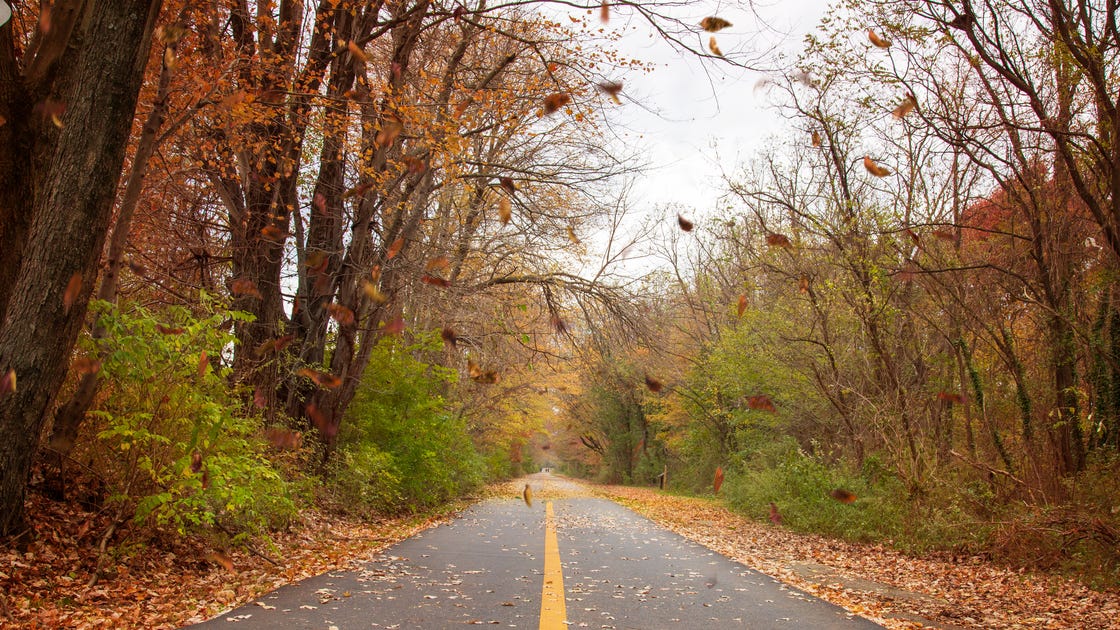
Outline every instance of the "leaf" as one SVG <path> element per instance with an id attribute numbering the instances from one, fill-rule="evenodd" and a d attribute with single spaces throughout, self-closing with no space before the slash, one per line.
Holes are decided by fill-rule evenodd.
<path id="1" fill-rule="evenodd" d="M 351 309 L 343 305 L 335 303 L 331 303 L 325 306 L 331 317 L 342 326 L 349 326 L 355 324 L 355 314 Z"/>
<path id="2" fill-rule="evenodd" d="M 390 260 L 399 254 L 404 244 L 403 236 L 402 238 L 398 238 L 391 243 L 386 251 L 386 259 Z"/>
<path id="3" fill-rule="evenodd" d="M 904 98 L 901 104 L 892 111 L 892 115 L 897 119 L 901 119 L 913 111 L 917 108 L 917 101 L 913 94 L 907 94 Z"/>
<path id="4" fill-rule="evenodd" d="M 779 233 L 768 233 L 766 237 L 766 241 L 769 246 L 790 249 L 792 246 L 790 239 L 784 235 Z"/>
<path id="5" fill-rule="evenodd" d="M 709 38 L 708 46 L 711 52 L 715 55 L 721 57 L 724 55 L 718 45 L 717 41 L 714 35 Z"/>
<path id="6" fill-rule="evenodd" d="M 691 221 L 686 219 L 682 216 L 679 213 L 677 217 L 679 227 L 686 232 L 691 232 L 694 227 L 694 223 Z"/>
<path id="7" fill-rule="evenodd" d="M 811 135 L 811 141 L 813 147 L 820 147 L 822 144 L 822 140 L 821 136 L 819 132 L 814 130 Z"/>
<path id="8" fill-rule="evenodd" d="M 725 28 L 732 26 L 730 22 L 722 18 L 714 16 L 710 16 L 702 19 L 699 24 L 703 30 L 712 33 L 717 32 Z"/>
<path id="9" fill-rule="evenodd" d="M 830 491 L 829 495 L 834 499 L 845 504 L 850 504 L 857 500 L 857 496 L 852 492 L 841 488 L 837 488 Z"/>
<path id="10" fill-rule="evenodd" d="M 713 482 L 714 493 L 718 494 L 724 480 L 724 473 L 722 467 L 718 466 L 715 472 Z"/>
<path id="11" fill-rule="evenodd" d="M 205 376 L 209 362 L 207 354 L 205 350 L 201 351 L 199 360 L 197 368 L 197 373 L 199 378 L 203 378 Z"/>
<path id="12" fill-rule="evenodd" d="M 661 392 L 663 390 L 664 384 L 659 380 L 646 374 L 644 378 L 645 384 L 648 389 L 652 392 L 657 393 Z"/>
<path id="13" fill-rule="evenodd" d="M 258 299 L 262 299 L 262 295 L 253 281 L 247 278 L 239 278 L 232 281 L 230 290 L 232 295 L 237 296 L 250 296 Z"/>
<path id="14" fill-rule="evenodd" d="M 623 103 L 619 97 L 624 85 L 620 82 L 606 81 L 608 82 L 601 82 L 596 86 L 600 91 L 608 95 L 614 103 L 620 105 Z"/>
<path id="15" fill-rule="evenodd" d="M 747 296 L 744 294 L 740 294 L 738 298 L 737 309 L 737 316 L 741 319 L 748 306 Z"/>
<path id="16" fill-rule="evenodd" d="M 499 183 L 502 188 L 512 196 L 516 193 L 517 189 L 514 182 L 512 178 L 505 176 L 501 176 L 503 177 L 499 177 Z"/>
<path id="17" fill-rule="evenodd" d="M 879 48 L 884 49 L 889 48 L 893 42 L 880 36 L 873 30 L 868 29 L 868 38 L 873 45 Z"/>
<path id="18" fill-rule="evenodd" d="M 383 331 L 384 335 L 397 335 L 403 332 L 406 326 L 402 317 L 398 316 L 384 324 Z"/>
<path id="19" fill-rule="evenodd" d="M 452 283 L 448 280 L 438 276 L 430 274 L 423 274 L 420 281 L 426 284 L 442 288 L 449 288 Z"/>
<path id="20" fill-rule="evenodd" d="M 205 557 L 210 561 L 221 566 L 230 572 L 234 572 L 234 565 L 232 559 L 225 554 L 217 551 L 213 551 Z"/>
<path id="21" fill-rule="evenodd" d="M 353 58 L 362 63 L 366 63 L 369 61 L 369 57 L 365 51 L 353 40 L 349 40 L 347 43 L 347 47 Z"/>
<path id="22" fill-rule="evenodd" d="M 338 388 L 342 381 L 340 377 L 329 373 L 317 371 L 309 368 L 301 368 L 296 374 L 308 378 L 318 385 L 330 389 Z"/>
<path id="23" fill-rule="evenodd" d="M 0 397 L 16 391 L 17 387 L 17 381 L 15 369 L 10 369 L 0 377 Z"/>
<path id="24" fill-rule="evenodd" d="M 747 405 L 749 409 L 765 411 L 775 413 L 777 408 L 767 394 L 747 397 Z"/>
<path id="25" fill-rule="evenodd" d="M 82 288 L 83 280 L 80 272 L 76 272 L 71 277 L 64 291 L 63 298 L 63 304 L 65 311 L 69 311 L 75 302 Z"/>
<path id="26" fill-rule="evenodd" d="M 531 488 L 529 484 L 525 484 L 522 494 L 523 499 L 527 506 L 531 508 L 532 506 L 532 492 Z"/>
<path id="27" fill-rule="evenodd" d="M 543 107 L 544 114 L 549 115 L 554 113 L 566 105 L 571 101 L 570 95 L 566 93 L 554 93 L 545 97 Z"/>
<path id="28" fill-rule="evenodd" d="M 499 219 L 502 225 L 508 224 L 512 216 L 512 204 L 508 197 L 502 196 L 499 201 L 498 214 Z"/>
<path id="29" fill-rule="evenodd" d="M 868 156 L 863 157 L 863 163 L 867 171 L 872 175 L 878 177 L 884 177 L 892 173 L 889 169 L 878 164 Z"/>
<path id="30" fill-rule="evenodd" d="M 444 327 L 441 331 L 441 338 L 445 343 L 453 348 L 457 346 L 458 336 L 455 330 L 449 327 Z"/>

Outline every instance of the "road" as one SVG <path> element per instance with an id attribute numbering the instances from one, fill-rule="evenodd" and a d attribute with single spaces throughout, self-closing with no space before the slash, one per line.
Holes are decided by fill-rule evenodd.
<path id="1" fill-rule="evenodd" d="M 521 499 L 491 499 L 475 505 L 458 518 L 393 546 L 356 570 L 332 572 L 270 592 L 259 600 L 199 625 L 229 629 L 302 628 L 328 629 L 368 628 L 454 628 L 471 625 L 557 630 L 566 628 L 653 629 L 665 628 L 866 629 L 880 626 L 786 585 L 683 538 L 609 500 L 587 496 L 578 485 L 545 473 L 527 478 L 537 497 L 530 508 Z"/>

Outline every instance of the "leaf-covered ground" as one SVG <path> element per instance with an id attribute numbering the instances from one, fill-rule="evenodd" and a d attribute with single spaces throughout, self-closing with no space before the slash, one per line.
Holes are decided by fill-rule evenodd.
<path id="1" fill-rule="evenodd" d="M 333 569 L 351 566 L 392 544 L 440 521 L 442 517 L 387 519 L 371 523 L 309 511 L 289 531 L 273 535 L 275 549 L 235 550 L 223 555 L 190 539 L 160 538 L 143 547 L 118 545 L 101 561 L 104 577 L 87 587 L 98 558 L 98 546 L 108 520 L 70 504 L 58 504 L 33 495 L 30 506 L 36 534 L 25 550 L 0 549 L 0 627 L 59 628 L 141 628 L 176 627 L 212 616 L 284 584 Z M 558 499 L 575 494 L 592 493 L 612 498 L 676 532 L 779 579 L 892 628 L 1120 628 L 1120 592 L 1096 592 L 1076 582 L 1053 575 L 1015 572 L 974 558 L 955 559 L 944 556 L 914 558 L 879 546 L 855 544 L 801 534 L 743 518 L 709 500 L 665 495 L 651 489 L 610 486 L 596 487 L 557 484 L 535 490 L 535 500 Z M 487 494 L 521 497 L 524 481 L 493 486 Z"/>

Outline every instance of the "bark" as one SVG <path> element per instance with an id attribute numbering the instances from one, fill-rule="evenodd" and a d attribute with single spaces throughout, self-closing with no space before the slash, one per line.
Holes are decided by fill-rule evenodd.
<path id="1" fill-rule="evenodd" d="M 17 372 L 20 389 L 0 400 L 0 535 L 12 534 L 22 529 L 22 509 L 29 473 L 44 419 L 65 376 L 69 356 L 81 328 L 107 231 L 150 45 L 152 29 L 162 4 L 160 0 L 104 0 L 82 4 L 83 15 L 56 62 L 36 66 L 37 57 L 29 60 L 32 81 L 25 83 L 9 73 L 3 77 L 0 93 L 9 112 L 13 103 L 30 110 L 38 93 L 56 94 L 65 104 L 61 129 L 45 135 L 35 133 L 33 118 L 8 120 L 4 146 L 0 146 L 0 160 L 11 163 L 28 154 L 17 152 L 31 147 L 32 163 L 19 172 L 17 186 L 32 193 L 19 200 L 24 210 L 13 210 L 11 196 L 2 197 L 5 217 L 29 212 L 26 236 L 0 324 L 0 366 Z M 83 287 L 69 309 L 63 306 L 64 291 L 75 275 L 81 278 Z M 14 60 L 0 61 L 0 71 L 9 72 L 16 68 Z M 54 68 L 66 65 L 67 71 L 55 74 Z M 58 3 L 56 10 L 68 8 L 68 3 Z M 45 42 L 40 50 L 55 50 Z"/>

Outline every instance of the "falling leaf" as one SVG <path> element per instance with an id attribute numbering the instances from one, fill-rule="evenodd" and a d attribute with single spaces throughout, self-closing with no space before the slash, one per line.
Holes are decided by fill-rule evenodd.
<path id="1" fill-rule="evenodd" d="M 288 334 L 274 339 L 263 342 L 256 350 L 256 355 L 259 357 L 271 352 L 280 352 L 290 344 L 295 338 L 295 334 Z"/>
<path id="2" fill-rule="evenodd" d="M 769 246 L 776 247 L 780 247 L 788 249 L 792 247 L 792 244 L 789 238 L 782 234 L 778 233 L 768 233 L 766 237 L 766 241 Z"/>
<path id="3" fill-rule="evenodd" d="M 444 255 L 440 255 L 429 259 L 425 264 L 425 269 L 430 272 L 449 268 L 450 262 L 448 257 Z"/>
<path id="4" fill-rule="evenodd" d="M 809 292 L 810 282 L 808 275 L 801 275 L 799 279 L 798 284 L 799 292 L 804 294 Z"/>
<path id="5" fill-rule="evenodd" d="M 253 281 L 247 278 L 239 278 L 232 281 L 230 290 L 233 296 L 249 296 L 261 299 L 262 295 Z"/>
<path id="6" fill-rule="evenodd" d="M 74 360 L 71 364 L 71 369 L 76 372 L 82 374 L 95 374 L 100 370 L 101 362 L 89 357 L 81 357 Z"/>
<path id="7" fill-rule="evenodd" d="M 682 216 L 679 213 L 677 217 L 679 227 L 686 232 L 691 232 L 694 227 L 694 223 L 686 219 Z"/>
<path id="8" fill-rule="evenodd" d="M 555 93 L 549 95 L 544 99 L 543 110 L 545 115 L 549 115 L 556 112 L 562 107 L 568 104 L 571 100 L 570 94 L 564 93 Z"/>
<path id="9" fill-rule="evenodd" d="M 287 236 L 287 232 L 276 225 L 269 225 L 261 229 L 260 234 L 267 240 L 275 242 L 281 242 L 285 240 Z"/>
<path id="10" fill-rule="evenodd" d="M 718 466 L 715 472 L 713 482 L 714 493 L 718 494 L 724 480 L 724 473 L 722 467 Z"/>
<path id="11" fill-rule="evenodd" d="M 448 288 L 452 285 L 450 281 L 441 277 L 431 274 L 423 274 L 420 281 L 426 284 L 442 288 Z"/>
<path id="12" fill-rule="evenodd" d="M 581 243 L 574 230 L 571 226 L 567 226 L 566 230 L 568 238 L 571 243 L 575 245 L 580 245 Z"/>
<path id="13" fill-rule="evenodd" d="M 857 499 L 857 495 L 850 491 L 841 488 L 837 488 L 830 491 L 829 495 L 834 499 L 845 504 L 851 504 Z"/>
<path id="14" fill-rule="evenodd" d="M 777 506 L 774 502 L 770 502 L 769 505 L 770 510 L 769 515 L 769 520 L 775 525 L 782 525 L 782 517 L 779 511 Z"/>
<path id="15" fill-rule="evenodd" d="M 72 275 L 64 291 L 63 298 L 63 303 L 64 309 L 68 312 L 75 302 L 82 288 L 82 276 L 80 272 Z"/>
<path id="16" fill-rule="evenodd" d="M 199 473 L 202 468 L 202 454 L 196 450 L 192 452 L 191 457 L 190 471 L 195 474 Z"/>
<path id="17" fill-rule="evenodd" d="M 502 196 L 499 201 L 498 212 L 499 219 L 502 225 L 508 224 L 512 216 L 512 204 L 508 197 Z"/>
<path id="18" fill-rule="evenodd" d="M 765 411 L 773 413 L 776 412 L 776 407 L 768 395 L 756 395 L 747 398 L 747 405 L 749 409 Z"/>
<path id="19" fill-rule="evenodd" d="M 714 55 L 722 57 L 723 53 L 719 47 L 716 39 L 714 35 L 710 37 L 708 45 L 710 50 Z"/>
<path id="20" fill-rule="evenodd" d="M 528 507 L 532 507 L 532 492 L 531 488 L 529 484 L 525 484 L 522 496 L 525 502 Z"/>
<path id="21" fill-rule="evenodd" d="M 492 370 L 485 370 L 468 357 L 468 374 L 471 379 L 481 384 L 494 384 L 498 382 L 499 377 L 496 371 Z"/>
<path id="22" fill-rule="evenodd" d="M 404 131 L 404 123 L 394 116 L 388 116 L 383 121 L 380 129 L 374 140 L 375 144 L 379 147 L 390 147 Z"/>
<path id="23" fill-rule="evenodd" d="M 375 184 L 372 182 L 366 182 L 356 187 L 349 189 L 343 194 L 343 198 L 350 198 L 355 196 L 359 196 L 372 189 Z"/>
<path id="24" fill-rule="evenodd" d="M 225 554 L 217 551 L 213 551 L 206 556 L 208 560 L 223 567 L 228 571 L 233 572 L 234 570 L 234 565 L 232 559 Z"/>
<path id="25" fill-rule="evenodd" d="M 386 259 L 390 260 L 399 254 L 403 246 L 404 242 L 403 238 L 398 238 L 391 243 L 386 251 Z"/>
<path id="26" fill-rule="evenodd" d="M 811 141 L 813 147 L 820 147 L 822 144 L 822 139 L 820 133 L 817 131 L 813 131 L 811 135 Z"/>
<path id="27" fill-rule="evenodd" d="M 913 94 L 907 94 L 904 98 L 901 104 L 892 111 L 892 115 L 897 119 L 901 119 L 917 108 L 917 101 Z"/>
<path id="28" fill-rule="evenodd" d="M 397 335 L 404 331 L 405 327 L 405 323 L 402 317 L 398 316 L 384 324 L 383 333 L 386 335 Z"/>
<path id="29" fill-rule="evenodd" d="M 940 391 L 937 396 L 938 399 L 952 404 L 965 404 L 967 398 L 963 395 L 958 393 L 952 392 Z"/>
<path id="30" fill-rule="evenodd" d="M 347 44 L 347 48 L 355 60 L 364 63 L 368 62 L 369 58 L 365 51 L 353 40 L 349 40 Z"/>
<path id="31" fill-rule="evenodd" d="M 744 294 L 740 294 L 738 298 L 737 307 L 737 315 L 740 319 L 746 310 L 748 305 L 747 296 Z"/>
<path id="32" fill-rule="evenodd" d="M 720 17 L 710 16 L 702 19 L 699 24 L 703 30 L 712 33 L 717 32 L 725 28 L 732 26 L 730 22 Z"/>
<path id="33" fill-rule="evenodd" d="M 367 281 L 363 281 L 362 289 L 366 296 L 376 304 L 383 304 L 388 301 L 388 297 L 384 295 L 374 283 Z"/>
<path id="34" fill-rule="evenodd" d="M 351 309 L 343 305 L 335 303 L 331 303 L 325 306 L 332 319 L 343 326 L 349 326 L 355 324 L 355 314 Z"/>
<path id="35" fill-rule="evenodd" d="M 863 163 L 867 171 L 872 175 L 876 177 L 884 177 L 892 173 L 889 169 L 878 164 L 868 156 L 863 157 Z"/>
<path id="36" fill-rule="evenodd" d="M 403 161 L 409 174 L 414 175 L 421 175 L 427 170 L 428 164 L 422 159 L 412 156 L 404 156 Z"/>
<path id="37" fill-rule="evenodd" d="M 162 334 L 169 335 L 177 335 L 185 333 L 185 329 L 181 327 L 174 327 L 166 326 L 162 324 L 156 324 L 156 330 Z"/>
<path id="38" fill-rule="evenodd" d="M 515 195 L 517 189 L 514 182 L 512 178 L 505 176 L 501 176 L 503 177 L 499 177 L 499 183 L 502 188 L 511 195 Z"/>
<path id="39" fill-rule="evenodd" d="M 600 91 L 608 95 L 616 104 L 620 105 L 623 103 L 619 97 L 624 85 L 620 82 L 600 82 L 597 86 Z"/>
<path id="40" fill-rule="evenodd" d="M 891 41 L 880 36 L 873 30 L 868 30 L 868 38 L 873 45 L 879 48 L 885 49 L 890 47 L 892 43 Z"/>
<path id="41" fill-rule="evenodd" d="M 457 346 L 458 336 L 455 330 L 445 326 L 441 331 L 441 337 L 445 343 L 453 348 Z"/>
<path id="42" fill-rule="evenodd" d="M 341 378 L 333 374 L 317 371 L 310 368 L 301 368 L 296 375 L 307 377 L 318 385 L 329 389 L 333 389 L 341 385 Z"/>
<path id="43" fill-rule="evenodd" d="M 17 384 L 16 373 L 14 369 L 10 369 L 0 377 L 0 397 L 16 391 Z"/>
<path id="44" fill-rule="evenodd" d="M 657 393 L 661 392 L 664 386 L 664 384 L 659 380 L 655 378 L 645 374 L 644 378 L 646 387 L 652 392 Z"/>
<path id="45" fill-rule="evenodd" d="M 308 275 L 317 275 L 325 272 L 330 263 L 330 258 L 325 251 L 312 251 L 306 255 L 304 263 L 308 270 Z"/>
<path id="46" fill-rule="evenodd" d="M 200 354 L 200 356 L 197 368 L 197 373 L 200 378 L 204 377 L 206 373 L 209 362 L 208 355 L 204 349 Z"/>

